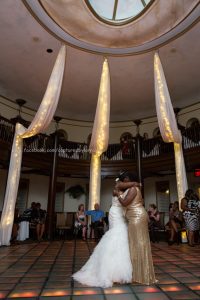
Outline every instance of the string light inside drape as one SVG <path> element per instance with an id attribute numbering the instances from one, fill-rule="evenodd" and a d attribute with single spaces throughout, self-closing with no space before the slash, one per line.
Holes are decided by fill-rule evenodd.
<path id="1" fill-rule="evenodd" d="M 96 110 L 95 118 L 93 127 L 91 140 L 89 148 L 92 154 L 90 168 L 90 180 L 89 203 L 89 209 L 93 209 L 94 203 L 100 203 L 100 195 L 101 173 L 101 162 L 100 157 L 103 152 L 107 150 L 109 137 L 109 130 L 110 108 L 110 79 L 109 68 L 108 63 L 106 58 L 103 63 L 102 73 L 101 78 L 98 99 Z"/>
<path id="2" fill-rule="evenodd" d="M 23 148 L 23 138 L 27 138 L 35 135 L 45 130 L 49 125 L 55 113 L 57 106 L 60 94 L 64 72 L 66 52 L 66 47 L 63 45 L 60 50 L 58 55 L 50 78 L 48 84 L 45 94 L 38 110 L 33 120 L 28 129 L 18 123 L 16 125 L 10 161 L 8 177 L 5 196 L 1 219 L 0 230 L 0 245 L 9 245 L 11 236 L 13 223 L 16 200 L 18 189 L 21 168 L 21 164 Z"/>
<path id="3" fill-rule="evenodd" d="M 182 145 L 182 138 L 181 133 L 177 126 L 177 123 L 167 85 L 164 73 L 160 59 L 158 53 L 155 53 L 154 58 L 154 72 L 155 92 L 156 108 L 158 120 L 159 127 L 163 140 L 168 143 L 173 142 L 174 143 L 175 159 L 176 177 L 177 181 L 177 187 L 179 202 L 179 204 L 182 198 L 183 198 L 188 187 L 183 154 Z"/>

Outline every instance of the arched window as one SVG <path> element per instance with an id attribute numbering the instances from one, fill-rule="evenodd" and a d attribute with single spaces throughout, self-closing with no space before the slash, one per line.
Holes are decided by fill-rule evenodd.
<path id="1" fill-rule="evenodd" d="M 188 120 L 186 124 L 186 128 L 192 128 L 196 127 L 200 125 L 199 120 L 196 118 L 192 118 Z"/>

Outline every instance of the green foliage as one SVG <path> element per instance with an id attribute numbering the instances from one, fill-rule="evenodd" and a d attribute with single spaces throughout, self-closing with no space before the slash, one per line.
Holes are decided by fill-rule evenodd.
<path id="1" fill-rule="evenodd" d="M 66 192 L 67 194 L 68 192 L 69 196 L 75 199 L 77 199 L 81 197 L 81 196 L 85 194 L 85 192 L 84 188 L 80 185 L 76 185 L 74 186 L 73 186 L 67 189 Z"/>

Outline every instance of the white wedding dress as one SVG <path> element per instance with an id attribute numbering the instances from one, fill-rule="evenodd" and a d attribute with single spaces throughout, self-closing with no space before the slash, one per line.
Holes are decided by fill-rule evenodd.
<path id="1" fill-rule="evenodd" d="M 79 271 L 72 275 L 74 279 L 84 285 L 96 287 L 112 287 L 113 283 L 128 283 L 132 282 L 132 267 L 130 258 L 127 227 L 126 221 L 124 215 L 124 210 L 117 198 L 113 196 L 112 205 L 109 212 L 109 229 L 104 235 L 98 243 L 89 259 L 83 267 Z"/>

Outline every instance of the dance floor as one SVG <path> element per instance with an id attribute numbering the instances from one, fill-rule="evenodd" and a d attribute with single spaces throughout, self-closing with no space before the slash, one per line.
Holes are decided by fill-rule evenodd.
<path id="1" fill-rule="evenodd" d="M 152 245 L 153 256 L 156 274 L 159 284 L 152 286 L 146 286 L 137 284 L 121 285 L 116 285 L 111 288 L 94 288 L 83 286 L 71 279 L 71 274 L 75 271 L 79 269 L 88 258 L 96 243 L 90 241 L 87 243 L 80 240 L 75 241 L 58 241 L 50 242 L 32 243 L 0 248 L 0 299 L 38 299 L 93 300 L 143 300 L 188 299 L 200 299 L 200 246 L 191 248 L 187 245 L 177 245 L 169 246 L 163 242 Z"/>

